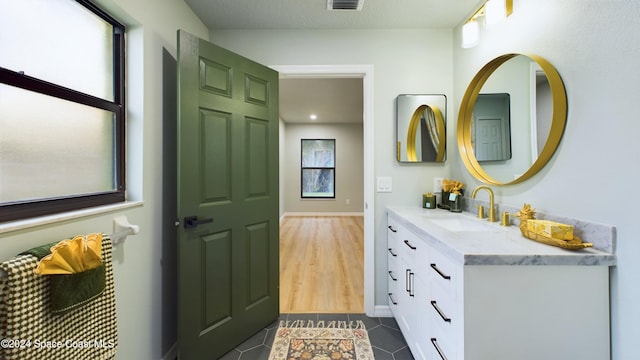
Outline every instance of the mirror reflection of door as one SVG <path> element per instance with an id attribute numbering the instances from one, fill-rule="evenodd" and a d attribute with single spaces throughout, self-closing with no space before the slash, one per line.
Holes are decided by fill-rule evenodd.
<path id="1" fill-rule="evenodd" d="M 551 127 L 551 123 L 553 106 L 553 102 L 550 85 L 547 77 L 543 70 L 541 70 L 537 64 L 533 63 L 535 66 L 534 73 L 535 81 L 532 82 L 533 86 L 532 93 L 534 98 L 531 103 L 535 105 L 531 109 L 535 112 L 532 117 L 532 136 L 533 134 L 532 144 L 535 146 L 532 150 L 533 157 L 532 162 L 534 162 L 544 147 L 548 137 Z"/>
<path id="2" fill-rule="evenodd" d="M 476 158 L 479 162 L 486 161 L 503 161 L 511 158 L 510 114 L 510 96 L 506 93 L 500 93 L 498 94 L 479 94 L 473 112 L 474 134 L 474 149 Z"/>

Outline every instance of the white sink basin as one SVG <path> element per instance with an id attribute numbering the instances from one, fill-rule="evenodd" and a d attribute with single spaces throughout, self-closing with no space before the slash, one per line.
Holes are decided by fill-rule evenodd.
<path id="1" fill-rule="evenodd" d="M 493 231 L 497 230 L 496 226 L 479 220 L 463 217 L 441 217 L 429 219 L 430 222 L 449 231 L 455 232 L 472 231 L 476 232 L 479 231 Z"/>

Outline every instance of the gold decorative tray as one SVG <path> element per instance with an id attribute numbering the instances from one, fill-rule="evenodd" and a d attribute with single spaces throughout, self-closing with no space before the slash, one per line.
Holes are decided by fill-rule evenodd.
<path id="1" fill-rule="evenodd" d="M 592 243 L 584 243 L 581 239 L 574 235 L 572 240 L 568 240 L 558 239 L 536 233 L 527 229 L 527 221 L 535 219 L 535 209 L 531 208 L 530 204 L 524 204 L 523 208 L 515 215 L 520 219 L 520 223 L 519 227 L 522 234 L 525 238 L 549 245 L 571 250 L 575 250 L 592 247 Z"/>
<path id="2" fill-rule="evenodd" d="M 571 240 L 565 240 L 557 239 L 541 235 L 528 230 L 521 225 L 520 228 L 522 235 L 526 238 L 549 245 L 560 247 L 565 249 L 574 250 L 592 247 L 592 243 L 585 243 L 580 239 L 574 235 L 574 238 Z"/>

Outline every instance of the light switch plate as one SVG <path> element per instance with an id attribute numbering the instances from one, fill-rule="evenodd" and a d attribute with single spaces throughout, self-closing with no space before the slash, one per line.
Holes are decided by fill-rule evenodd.
<path id="1" fill-rule="evenodd" d="M 433 192 L 440 193 L 438 192 L 442 192 L 442 186 L 443 178 L 434 178 L 433 183 Z"/>
<path id="2" fill-rule="evenodd" d="M 392 192 L 392 178 L 390 177 L 378 177 L 377 180 L 377 192 Z"/>

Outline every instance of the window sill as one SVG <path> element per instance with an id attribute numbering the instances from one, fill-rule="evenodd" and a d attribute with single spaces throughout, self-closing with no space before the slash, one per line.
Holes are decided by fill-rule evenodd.
<path id="1" fill-rule="evenodd" d="M 130 201 L 121 203 L 96 207 L 75 211 L 28 219 L 8 222 L 0 224 L 0 234 L 20 230 L 46 225 L 53 224 L 63 221 L 72 220 L 90 216 L 142 206 L 144 201 Z"/>

